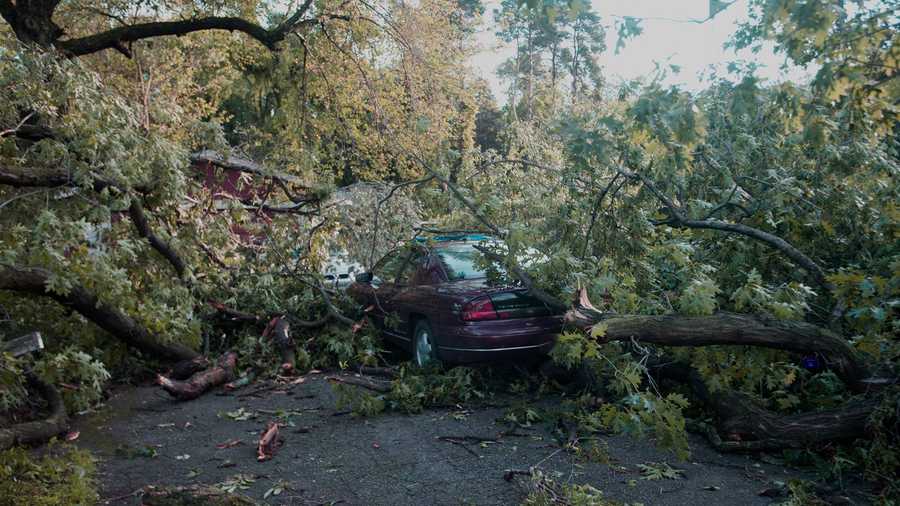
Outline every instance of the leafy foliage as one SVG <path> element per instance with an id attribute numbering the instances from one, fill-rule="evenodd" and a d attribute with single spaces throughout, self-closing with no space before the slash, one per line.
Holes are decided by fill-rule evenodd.
<path id="1" fill-rule="evenodd" d="M 316 16 L 337 9 L 345 16 L 322 17 L 282 42 L 276 55 L 257 45 L 235 44 L 231 33 L 207 32 L 134 44 L 132 60 L 100 56 L 73 60 L 19 45 L 7 29 L 0 38 L 0 168 L 40 177 L 62 169 L 66 182 L 31 189 L 0 185 L 0 263 L 45 269 L 50 294 L 67 294 L 80 285 L 164 342 L 215 351 L 238 348 L 242 366 L 264 369 L 274 362 L 273 345 L 248 327 L 225 321 L 210 310 L 209 302 L 256 314 L 314 321 L 337 309 L 356 316 L 354 304 L 335 294 L 332 308 L 323 301 L 319 272 L 325 259 L 339 249 L 367 267 L 423 225 L 452 229 L 490 228 L 505 239 L 506 268 L 518 263 L 545 292 L 567 301 L 582 287 L 602 312 L 704 316 L 719 311 L 750 312 L 829 325 L 873 364 L 873 373 L 891 375 L 897 370 L 900 293 L 898 96 L 898 21 L 892 1 L 754 0 L 731 44 L 753 50 L 770 43 L 793 64 L 816 74 L 810 83 L 762 81 L 752 66 L 732 65 L 728 76 L 712 75 L 705 90 L 694 92 L 662 84 L 662 73 L 612 86 L 598 65 L 606 30 L 618 31 L 617 49 L 645 28 L 637 17 L 605 19 L 586 2 L 504 0 L 494 14 L 499 36 L 516 48 L 500 70 L 511 91 L 502 110 L 465 66 L 483 8 L 476 2 L 437 0 L 379 5 L 327 0 L 314 3 Z M 733 388 L 780 413 L 838 406 L 852 395 L 817 357 L 732 346 L 663 350 L 639 344 L 602 344 L 606 328 L 600 323 L 588 335 L 565 332 L 550 355 L 558 363 L 602 379 L 603 406 L 586 397 L 573 403 L 572 417 L 586 430 L 647 431 L 682 458 L 688 454 L 685 416 L 696 411 L 681 386 L 655 384 L 645 363 L 663 353 L 696 369 L 712 393 Z M 62 386 L 70 409 L 84 409 L 97 401 L 108 371 L 126 374 L 139 359 L 110 336 L 61 306 L 3 290 L 0 303 L 18 328 L 38 329 L 55 338 L 36 367 L 44 377 Z M 64 2 L 54 16 L 73 37 L 103 26 L 172 16 L 238 15 L 265 25 L 285 18 L 281 2 L 151 2 L 135 12 L 123 4 Z M 388 394 L 379 396 L 338 385 L 342 401 L 363 415 L 394 408 L 408 412 L 484 395 L 482 378 L 466 368 L 437 374 L 405 369 Z M 373 329 L 352 332 L 331 324 L 313 331 L 296 330 L 298 369 L 378 363 L 382 351 Z M 873 481 L 896 471 L 896 422 L 889 395 L 870 421 L 873 438 L 842 458 L 867 469 Z M 201 149 L 241 152 L 262 163 L 264 175 L 242 174 L 226 189 L 220 172 L 203 173 L 188 164 L 189 153 Z M 141 202 L 153 230 L 188 266 L 182 277 L 134 227 L 126 211 Z M 3 358 L 0 367 L 0 410 L 22 407 L 19 372 L 30 363 Z M 574 502 L 603 503 L 596 490 L 553 488 Z M 265 211 L 276 199 L 296 206 L 288 213 Z M 524 405 L 513 413 L 517 424 L 536 421 Z M 54 132 L 37 138 L 17 134 L 20 128 Z M 710 2 L 711 17 L 724 8 L 724 2 Z"/>
<path id="2" fill-rule="evenodd" d="M 659 463 L 650 462 L 645 464 L 638 464 L 642 477 L 641 479 L 648 480 L 659 480 L 666 479 L 675 480 L 681 478 L 683 474 L 683 471 L 672 467 L 665 462 Z"/>
<path id="3" fill-rule="evenodd" d="M 7 506 L 22 506 L 26 505 L 45 506 L 52 506 L 61 504 L 86 505 L 96 504 L 99 499 L 94 483 L 95 468 L 93 459 L 86 451 L 52 444 L 45 455 L 35 459 L 25 448 L 15 448 L 0 452 L 0 504 Z"/>
<path id="4" fill-rule="evenodd" d="M 332 385 L 338 396 L 338 408 L 350 408 L 357 416 L 371 416 L 388 409 L 409 413 L 417 413 L 428 407 L 460 403 L 484 397 L 484 389 L 475 370 L 464 367 L 456 367 L 442 373 L 435 370 L 425 371 L 402 367 L 398 377 L 392 381 L 390 392 L 382 395 L 375 395 L 357 387 L 340 384 Z"/>
<path id="5" fill-rule="evenodd" d="M 101 398 L 105 384 L 110 376 L 102 362 L 93 359 L 90 355 L 72 348 L 68 348 L 58 353 L 38 361 L 35 365 L 34 370 L 43 380 L 51 384 L 60 385 L 65 385 L 61 392 L 68 411 L 73 412 L 78 412 L 86 410 L 94 406 Z"/>
<path id="6" fill-rule="evenodd" d="M 538 470 L 531 470 L 530 482 L 526 486 L 528 493 L 522 504 L 528 506 L 550 506 L 558 504 L 570 504 L 574 506 L 613 506 L 621 503 L 605 498 L 602 492 L 588 484 L 561 484 L 546 474 Z"/>
<path id="7" fill-rule="evenodd" d="M 23 404 L 27 395 L 24 384 L 21 363 L 6 353 L 0 354 L 0 412 L 5 413 L 11 412 Z"/>

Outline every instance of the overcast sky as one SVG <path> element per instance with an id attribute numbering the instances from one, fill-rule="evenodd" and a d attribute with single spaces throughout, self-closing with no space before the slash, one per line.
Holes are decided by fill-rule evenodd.
<path id="1" fill-rule="evenodd" d="M 708 75 L 710 66 L 718 67 L 720 75 L 724 74 L 726 62 L 738 60 L 752 61 L 763 66 L 757 75 L 775 81 L 787 79 L 805 80 L 808 73 L 796 68 L 785 74 L 781 69 L 784 55 L 776 55 L 770 48 L 758 54 L 748 51 L 736 52 L 724 49 L 724 44 L 737 29 L 737 23 L 747 19 L 747 0 L 739 0 L 712 19 L 699 24 L 690 22 L 708 17 L 709 0 L 592 0 L 594 11 L 601 16 L 601 22 L 610 27 L 607 34 L 607 50 L 600 58 L 606 78 L 613 83 L 646 75 L 653 71 L 655 62 L 678 65 L 682 70 L 676 75 L 668 75 L 667 84 L 678 84 L 689 90 L 698 90 L 703 87 L 702 75 Z M 500 104 L 505 102 L 506 88 L 495 75 L 498 65 L 513 54 L 515 48 L 502 44 L 496 37 L 492 11 L 499 6 L 499 0 L 487 0 L 483 26 L 477 37 L 482 49 L 471 61 L 477 72 L 490 82 L 494 94 Z M 612 27 L 614 16 L 629 16 L 645 18 L 642 24 L 643 34 L 628 41 L 618 55 L 614 51 L 617 35 Z"/>

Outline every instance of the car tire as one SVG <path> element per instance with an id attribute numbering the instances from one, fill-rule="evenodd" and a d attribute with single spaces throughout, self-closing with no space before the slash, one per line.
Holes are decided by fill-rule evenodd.
<path id="1" fill-rule="evenodd" d="M 412 347 L 412 351 L 413 359 L 417 366 L 421 367 L 440 366 L 441 364 L 437 354 L 437 348 L 434 334 L 428 321 L 424 319 L 420 319 L 416 323 L 413 334 Z"/>

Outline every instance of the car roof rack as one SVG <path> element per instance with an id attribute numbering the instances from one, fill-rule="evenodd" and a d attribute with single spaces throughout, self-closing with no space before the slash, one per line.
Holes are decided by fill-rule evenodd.
<path id="1" fill-rule="evenodd" d="M 493 238 L 484 234 L 474 234 L 462 233 L 460 234 L 443 234 L 426 237 L 416 237 L 415 241 L 419 243 L 436 242 L 449 242 L 453 241 L 470 242 L 478 242 L 491 240 Z"/>

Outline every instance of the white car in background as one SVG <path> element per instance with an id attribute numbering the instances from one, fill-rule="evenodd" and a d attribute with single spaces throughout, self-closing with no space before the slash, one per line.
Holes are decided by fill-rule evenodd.
<path id="1" fill-rule="evenodd" d="M 339 254 L 331 256 L 322 272 L 326 287 L 338 290 L 345 290 L 350 284 L 354 282 L 356 274 L 362 273 L 365 270 L 362 265 L 354 261 L 350 260 L 346 254 Z"/>

